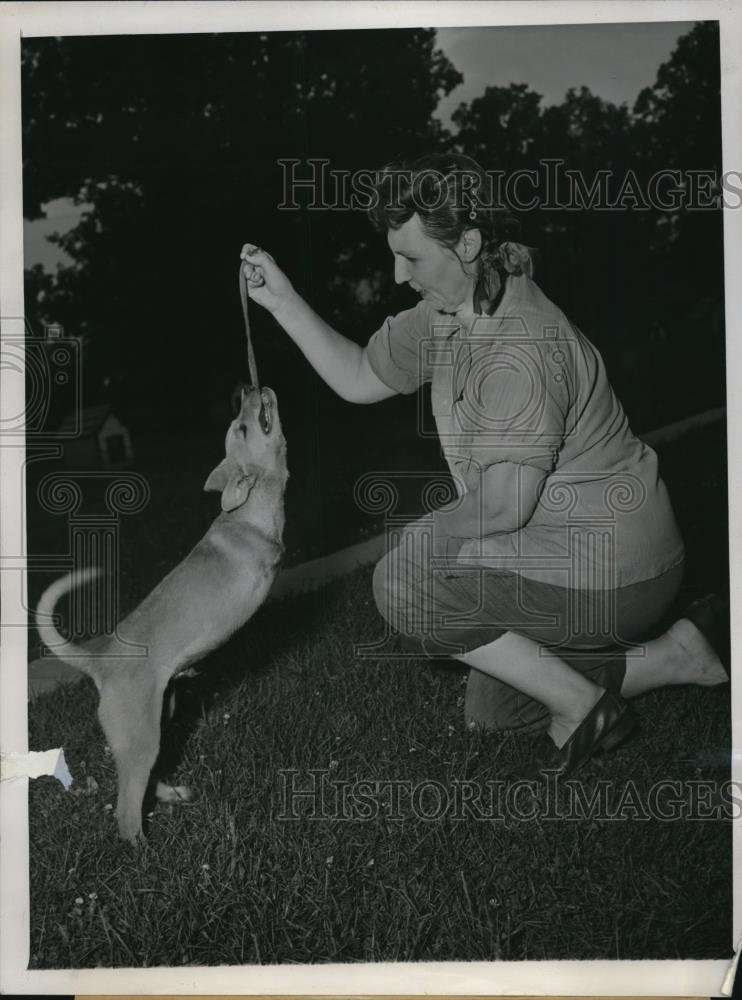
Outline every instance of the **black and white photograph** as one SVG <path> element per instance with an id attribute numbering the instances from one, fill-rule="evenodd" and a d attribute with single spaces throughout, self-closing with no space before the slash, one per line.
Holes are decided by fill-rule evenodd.
<path id="1" fill-rule="evenodd" d="M 610 4 L 87 4 L 8 4 L 3 34 L 2 367 L 2 459 L 3 991 L 22 992 L 289 992 L 348 992 L 720 994 L 742 930 L 734 918 L 733 834 L 742 813 L 731 680 L 740 591 L 735 475 L 740 470 L 734 333 L 739 334 L 740 16 L 718 3 Z"/>

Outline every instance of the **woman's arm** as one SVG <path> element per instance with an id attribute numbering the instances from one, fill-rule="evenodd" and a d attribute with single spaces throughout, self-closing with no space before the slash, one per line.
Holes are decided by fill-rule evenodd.
<path id="1" fill-rule="evenodd" d="M 250 297 L 269 311 L 297 345 L 312 366 L 326 383 L 346 401 L 358 403 L 373 403 L 395 395 L 395 391 L 379 379 L 370 367 L 365 349 L 342 335 L 327 324 L 297 293 L 286 276 L 267 252 L 246 244 L 241 255 L 246 262 L 244 268 Z"/>
<path id="2" fill-rule="evenodd" d="M 326 323 L 297 293 L 286 301 L 274 313 L 274 317 L 299 347 L 311 365 L 329 386 L 346 401 L 357 403 L 373 403 L 395 395 L 395 391 L 379 379 L 370 367 L 365 349 L 342 335 Z"/>
<path id="3" fill-rule="evenodd" d="M 436 537 L 442 542 L 447 537 L 462 538 L 480 537 L 498 532 L 515 532 L 528 523 L 536 507 L 548 473 L 534 466 L 503 461 L 495 463 L 483 471 L 477 486 L 455 501 L 439 509 L 435 514 Z"/>

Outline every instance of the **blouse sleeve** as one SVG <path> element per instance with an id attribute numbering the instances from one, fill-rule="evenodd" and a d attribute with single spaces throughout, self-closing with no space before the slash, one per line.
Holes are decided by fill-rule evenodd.
<path id="1" fill-rule="evenodd" d="M 464 407 L 463 419 L 467 427 L 467 435 L 473 461 L 480 473 L 497 462 L 508 462 L 531 465 L 549 473 L 555 470 L 565 435 L 568 406 L 568 382 L 563 365 L 556 364 L 534 345 L 506 345 L 481 359 L 481 364 L 474 363 L 459 405 Z"/>
<path id="2" fill-rule="evenodd" d="M 423 302 L 416 307 L 387 318 L 379 329 L 371 337 L 366 348 L 366 352 L 371 368 L 380 380 L 400 394 L 408 394 L 414 392 L 425 382 L 430 380 L 429 363 L 426 358 L 425 342 L 431 335 Z"/>

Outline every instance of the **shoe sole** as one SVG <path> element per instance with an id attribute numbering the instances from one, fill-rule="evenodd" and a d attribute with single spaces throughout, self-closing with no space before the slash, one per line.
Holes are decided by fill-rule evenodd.
<path id="1" fill-rule="evenodd" d="M 623 714 L 611 728 L 602 738 L 596 746 L 600 751 L 605 752 L 615 749 L 622 743 L 636 730 L 638 723 L 636 718 L 628 707 Z"/>
<path id="2" fill-rule="evenodd" d="M 561 772 L 564 778 L 571 776 L 581 768 L 594 756 L 615 749 L 632 735 L 638 727 L 638 721 L 630 707 L 626 706 L 623 712 L 611 727 L 590 749 L 584 756 L 577 761 L 571 769 Z M 537 769 L 533 775 L 525 779 L 537 782 L 542 782 L 546 771 L 552 770 L 546 765 Z"/>

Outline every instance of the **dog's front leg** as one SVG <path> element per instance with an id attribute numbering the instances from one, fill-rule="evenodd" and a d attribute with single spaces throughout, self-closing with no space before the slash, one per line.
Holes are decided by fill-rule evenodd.
<path id="1" fill-rule="evenodd" d="M 142 834 L 142 810 L 145 795 L 159 750 L 160 740 L 160 722 L 165 684 L 160 682 L 145 664 L 129 669 L 123 667 L 118 671 L 110 671 L 100 687 L 99 719 L 115 761 L 119 785 L 116 813 L 120 837 L 135 843 Z"/>

